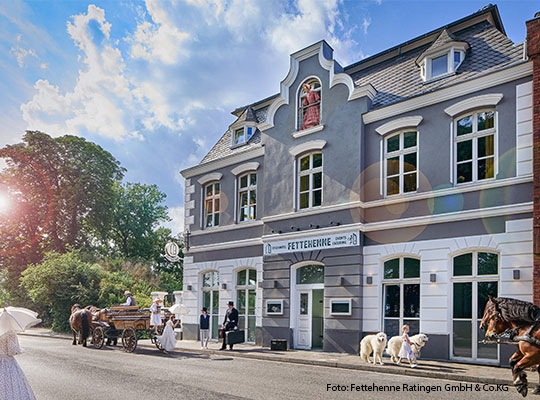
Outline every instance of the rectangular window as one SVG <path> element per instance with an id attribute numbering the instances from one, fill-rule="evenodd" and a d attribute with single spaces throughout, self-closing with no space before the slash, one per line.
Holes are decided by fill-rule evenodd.
<path id="1" fill-rule="evenodd" d="M 205 192 L 205 226 L 207 228 L 219 225 L 220 201 L 220 183 L 213 183 L 208 185 L 207 186 Z"/>
<path id="2" fill-rule="evenodd" d="M 330 302 L 330 311 L 331 315 L 352 315 L 352 299 L 331 299 Z"/>
<path id="3" fill-rule="evenodd" d="M 239 222 L 242 222 L 256 219 L 256 211 L 257 207 L 256 202 L 256 193 L 257 177 L 256 173 L 250 173 L 245 175 L 244 175 L 239 178 L 239 191 L 238 195 L 239 201 L 238 200 L 239 208 Z"/>
<path id="4" fill-rule="evenodd" d="M 266 305 L 266 314 L 269 315 L 283 315 L 283 300 L 267 300 Z"/>
<path id="5" fill-rule="evenodd" d="M 495 111 L 481 111 L 460 117 L 456 120 L 455 151 L 456 157 L 455 164 L 457 180 L 457 184 L 487 180 L 495 177 L 495 146 L 496 140 L 495 115 Z"/>
<path id="6" fill-rule="evenodd" d="M 386 139 L 385 165 L 385 172 L 386 194 L 388 196 L 413 192 L 417 191 L 417 171 L 418 167 L 417 136 L 417 131 L 409 131 L 394 135 Z"/>
<path id="7" fill-rule="evenodd" d="M 438 57 L 432 59 L 432 74 L 431 72 L 432 77 L 435 77 L 444 74 L 448 72 L 448 54 L 445 54 L 445 55 Z"/>
<path id="8" fill-rule="evenodd" d="M 234 144 L 241 144 L 245 142 L 246 140 L 245 134 L 244 127 L 233 130 L 235 131 L 234 132 Z"/>
<path id="9" fill-rule="evenodd" d="M 298 195 L 299 201 L 299 209 L 303 209 L 315 207 L 322 205 L 322 190 L 323 178 L 322 174 L 323 168 L 323 162 L 322 153 L 313 153 L 304 156 L 299 159 L 298 174 L 298 187 L 299 191 Z"/>

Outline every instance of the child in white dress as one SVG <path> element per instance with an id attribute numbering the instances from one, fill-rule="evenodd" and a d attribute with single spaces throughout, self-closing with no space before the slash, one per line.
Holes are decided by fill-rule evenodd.
<path id="1" fill-rule="evenodd" d="M 417 364 L 412 362 L 416 359 L 415 358 L 414 353 L 412 349 L 412 343 L 409 338 L 408 334 L 409 330 L 409 325 L 404 325 L 402 329 L 403 331 L 402 340 L 402 344 L 398 355 L 399 359 L 398 360 L 398 364 L 402 363 L 401 362 L 402 358 L 407 358 L 410 364 L 411 368 L 415 368 Z"/>
<path id="2" fill-rule="evenodd" d="M 174 331 L 180 321 L 174 321 L 175 319 L 174 315 L 172 315 L 165 325 L 162 336 L 161 334 L 155 337 L 161 344 L 163 348 L 163 352 L 168 355 L 168 351 L 170 351 L 174 349 L 176 345 L 176 339 Z"/>
<path id="3" fill-rule="evenodd" d="M 160 307 L 162 300 L 158 298 L 153 302 L 153 303 L 149 310 L 151 311 L 150 323 L 151 324 L 149 325 L 154 327 L 155 332 L 156 336 L 158 333 L 158 329 L 162 324 L 161 311 Z"/>
<path id="4" fill-rule="evenodd" d="M 24 352 L 20 347 L 18 341 L 17 334 L 13 332 L 9 332 L 0 336 L 0 400 L 35 400 L 34 394 L 23 372 L 14 357 L 16 355 Z"/>

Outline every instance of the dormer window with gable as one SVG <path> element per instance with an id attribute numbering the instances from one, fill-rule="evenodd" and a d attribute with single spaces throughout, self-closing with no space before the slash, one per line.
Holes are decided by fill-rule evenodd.
<path id="1" fill-rule="evenodd" d="M 426 82 L 455 74 L 465 58 L 466 52 L 469 47 L 468 42 L 460 41 L 447 30 L 443 30 L 439 36 L 431 46 L 427 49 L 417 58 L 416 62 L 420 69 L 420 74 L 423 81 Z"/>
<path id="2" fill-rule="evenodd" d="M 235 147 L 247 144 L 256 131 L 256 127 L 257 121 L 254 113 L 251 107 L 248 107 L 235 123 L 231 126 L 232 134 L 232 141 L 231 146 Z"/>

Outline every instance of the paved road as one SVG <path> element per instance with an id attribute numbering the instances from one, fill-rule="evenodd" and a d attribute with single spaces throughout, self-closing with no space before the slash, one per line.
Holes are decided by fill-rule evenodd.
<path id="1" fill-rule="evenodd" d="M 473 383 L 473 391 L 445 391 L 445 385 L 460 386 L 458 382 L 330 368 L 236 358 L 231 357 L 225 352 L 221 356 L 177 353 L 167 356 L 152 349 L 139 348 L 134 354 L 126 354 L 118 348 L 98 350 L 71 345 L 70 341 L 47 338 L 20 337 L 21 345 L 27 352 L 17 357 L 31 384 L 38 400 L 153 399 L 359 399 L 394 399 L 398 398 L 423 399 L 460 399 L 483 398 L 495 399 L 521 398 L 512 387 L 506 392 L 494 392 L 476 391 Z M 404 384 L 441 387 L 442 392 L 372 392 L 351 390 L 351 384 L 356 385 L 397 385 L 402 389 Z M 346 391 L 327 391 L 327 384 L 342 386 Z"/>

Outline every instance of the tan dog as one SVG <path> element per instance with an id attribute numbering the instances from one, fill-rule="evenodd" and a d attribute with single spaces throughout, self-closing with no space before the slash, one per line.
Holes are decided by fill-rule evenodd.
<path id="1" fill-rule="evenodd" d="M 364 337 L 360 343 L 360 357 L 367 362 L 370 363 L 370 356 L 373 351 L 373 364 L 375 365 L 378 357 L 380 365 L 384 365 L 382 361 L 382 354 L 386 345 L 387 341 L 387 335 L 383 332 L 379 332 L 378 334 L 368 335 Z"/>
<path id="2" fill-rule="evenodd" d="M 402 342 L 402 336 L 394 336 L 388 340 L 388 346 L 386 352 L 391 358 L 394 363 L 397 363 L 399 359 L 398 355 L 401 348 Z M 420 333 L 409 338 L 412 344 L 412 349 L 415 355 L 415 358 L 418 358 L 421 349 L 429 340 L 428 336 Z"/>

